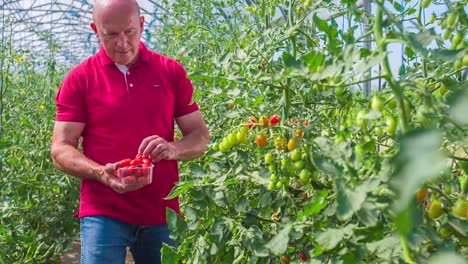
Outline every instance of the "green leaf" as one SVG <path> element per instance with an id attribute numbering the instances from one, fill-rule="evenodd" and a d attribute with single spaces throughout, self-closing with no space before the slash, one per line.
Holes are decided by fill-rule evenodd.
<path id="1" fill-rule="evenodd" d="M 161 259 L 162 263 L 169 264 L 178 264 L 180 260 L 177 253 L 177 249 L 168 245 L 165 243 L 163 243 L 163 246 L 161 250 Z"/>
<path id="2" fill-rule="evenodd" d="M 467 262 L 465 258 L 453 252 L 442 252 L 436 254 L 429 259 L 428 264 L 448 264 L 446 263 L 455 264 L 466 264 Z"/>
<path id="3" fill-rule="evenodd" d="M 369 252 L 370 253 L 374 254 L 380 258 L 383 259 L 397 259 L 400 254 L 401 251 L 399 239 L 397 236 L 392 236 L 390 237 L 386 237 L 381 240 L 375 242 L 367 243 L 366 246 L 368 248 Z"/>
<path id="4" fill-rule="evenodd" d="M 458 124 L 463 126 L 468 124 L 468 92 L 464 91 L 456 97 L 456 98 L 450 109 L 450 115 L 453 120 L 458 123 Z"/>
<path id="5" fill-rule="evenodd" d="M 330 160 L 327 160 L 323 158 L 313 156 L 313 162 L 319 170 L 320 170 L 332 176 L 338 177 L 342 175 L 342 172 L 336 163 Z"/>
<path id="6" fill-rule="evenodd" d="M 364 192 L 358 188 L 354 191 L 347 188 L 342 180 L 338 180 L 336 184 L 337 184 L 337 218 L 343 221 L 348 219 L 356 212 L 361 209 L 361 207 L 366 198 L 366 192 Z"/>
<path id="7" fill-rule="evenodd" d="M 283 254 L 286 250 L 289 242 L 289 235 L 292 229 L 292 224 L 288 223 L 275 235 L 270 242 L 267 243 L 266 247 L 270 249 L 275 255 Z"/>
<path id="8" fill-rule="evenodd" d="M 456 60 L 460 57 L 463 56 L 464 50 L 455 50 L 439 49 L 435 49 L 437 50 L 432 50 L 430 55 L 432 59 L 438 60 L 446 62 L 451 62 Z"/>
<path id="9" fill-rule="evenodd" d="M 344 239 L 347 238 L 352 235 L 353 231 L 355 227 L 354 225 L 349 225 L 341 229 L 328 229 L 318 235 L 316 240 L 322 247 L 325 251 L 333 249 Z"/>
<path id="10" fill-rule="evenodd" d="M 414 196 L 419 187 L 427 180 L 437 177 L 446 166 L 447 162 L 445 157 L 440 150 L 442 139 L 442 133 L 437 130 L 428 130 L 422 129 L 409 132 L 401 138 L 400 153 L 393 159 L 395 166 L 395 171 L 390 185 L 397 191 L 398 196 L 394 204 L 395 208 L 399 211 L 407 207 L 410 201 Z"/>
<path id="11" fill-rule="evenodd" d="M 320 211 L 328 205 L 327 194 L 328 196 L 328 190 L 325 189 L 318 192 L 317 192 L 312 201 L 304 205 L 304 212 L 307 217 L 318 214 Z"/>
<path id="12" fill-rule="evenodd" d="M 183 237 L 187 229 L 187 226 L 185 222 L 176 212 L 169 208 L 166 208 L 167 223 L 169 228 L 172 232 L 171 233 L 171 237 L 178 238 L 179 236 Z"/>
<path id="13" fill-rule="evenodd" d="M 243 244 L 247 248 L 254 253 L 255 256 L 260 257 L 265 257 L 269 256 L 269 252 L 267 248 L 265 246 L 265 242 L 262 236 L 262 231 L 256 226 L 252 226 L 245 232 L 242 240 Z"/>
<path id="14" fill-rule="evenodd" d="M 451 215 L 448 215 L 448 223 L 454 230 L 456 232 L 461 236 L 463 237 L 467 237 L 468 227 L 468 223 L 465 221 L 463 221 Z"/>
<path id="15" fill-rule="evenodd" d="M 194 185 L 194 182 L 192 181 L 188 182 L 178 182 L 171 191 L 165 199 L 166 200 L 170 200 L 175 198 L 180 195 L 180 194 L 185 192 L 189 189 Z"/>

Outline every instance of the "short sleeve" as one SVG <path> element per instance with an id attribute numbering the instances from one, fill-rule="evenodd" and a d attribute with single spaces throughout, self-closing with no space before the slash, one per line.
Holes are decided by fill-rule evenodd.
<path id="1" fill-rule="evenodd" d="M 69 74 L 65 77 L 60 86 L 55 98 L 56 108 L 56 121 L 62 121 L 86 123 L 85 96 L 85 91 L 84 82 L 80 80 L 79 72 L 76 68 L 71 70 Z"/>
<path id="2" fill-rule="evenodd" d="M 199 110 L 197 103 L 193 101 L 193 93 L 194 91 L 191 80 L 189 79 L 185 70 L 179 63 L 175 63 L 175 70 L 176 74 L 175 75 L 177 79 L 176 82 L 177 83 L 176 90 L 175 106 L 174 112 L 176 118 L 186 115 Z"/>

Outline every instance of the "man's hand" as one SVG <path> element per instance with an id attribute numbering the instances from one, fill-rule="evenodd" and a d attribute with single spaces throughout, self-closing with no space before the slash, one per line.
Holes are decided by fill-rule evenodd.
<path id="1" fill-rule="evenodd" d="M 126 185 L 120 182 L 116 176 L 118 167 L 118 162 L 116 163 L 109 163 L 105 165 L 103 169 L 98 172 L 98 178 L 96 179 L 105 185 L 108 186 L 117 192 L 121 194 L 127 192 L 136 190 L 146 185 L 145 183 L 141 184 L 133 185 Z"/>
<path id="2" fill-rule="evenodd" d="M 140 145 L 138 152 L 142 154 L 143 157 L 147 157 L 153 161 L 153 162 L 157 162 L 161 160 L 172 160 L 176 159 L 177 155 L 175 146 L 161 137 L 156 135 L 148 137 L 144 139 Z"/>

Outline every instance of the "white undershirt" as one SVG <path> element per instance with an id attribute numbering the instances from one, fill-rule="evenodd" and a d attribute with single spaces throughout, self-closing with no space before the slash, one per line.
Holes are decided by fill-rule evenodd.
<path id="1" fill-rule="evenodd" d="M 127 66 L 118 64 L 116 63 L 114 63 L 117 68 L 123 73 L 124 77 L 127 90 L 128 94 L 129 93 L 129 89 L 127 81 L 127 73 L 129 68 Z"/>
<path id="2" fill-rule="evenodd" d="M 115 63 L 115 66 L 124 74 L 126 74 L 128 70 L 128 67 L 124 65 L 122 65 Z"/>

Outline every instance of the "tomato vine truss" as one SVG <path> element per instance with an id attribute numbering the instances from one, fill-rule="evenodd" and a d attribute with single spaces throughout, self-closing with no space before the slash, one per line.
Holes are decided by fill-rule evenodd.
<path id="1" fill-rule="evenodd" d="M 89 25 L 92 19 L 92 6 L 94 1 L 88 0 L 1 0 L 0 5 L 0 20 L 1 50 L 11 46 L 14 50 L 22 50 L 31 51 L 31 54 L 52 55 L 57 62 L 66 65 L 74 65 L 98 50 L 99 44 Z M 154 0 L 138 0 L 145 19 L 145 31 L 142 37 L 145 41 L 151 41 L 153 37 L 152 33 L 160 24 L 158 17 L 165 10 Z"/>

